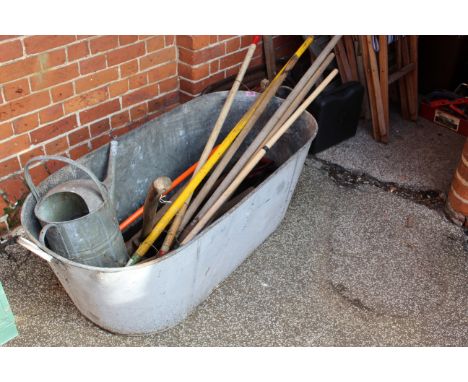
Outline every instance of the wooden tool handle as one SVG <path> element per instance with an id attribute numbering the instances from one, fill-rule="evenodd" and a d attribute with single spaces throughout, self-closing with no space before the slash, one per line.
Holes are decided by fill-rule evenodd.
<path id="1" fill-rule="evenodd" d="M 215 203 L 199 221 L 193 229 L 182 242 L 183 245 L 194 237 L 203 229 L 206 224 L 216 212 L 226 201 L 265 154 L 289 128 L 297 119 L 325 88 L 338 73 L 338 69 L 334 69 L 290 117 L 273 135 L 268 141 L 265 146 L 260 149 L 245 166 L 228 188 Z"/>

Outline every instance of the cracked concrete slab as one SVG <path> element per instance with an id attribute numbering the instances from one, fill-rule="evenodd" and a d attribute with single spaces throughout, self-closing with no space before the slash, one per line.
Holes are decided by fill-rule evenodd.
<path id="1" fill-rule="evenodd" d="M 318 158 L 335 163 L 351 170 L 364 172 L 382 181 L 396 183 L 415 188 L 447 192 L 454 172 L 457 166 L 465 139 L 464 137 L 448 129 L 441 127 L 421 118 L 414 122 L 402 120 L 398 113 L 393 112 L 390 116 L 391 120 L 390 139 L 388 144 L 377 144 L 371 137 L 370 121 L 361 120 L 355 137 L 345 141 L 318 154 Z"/>
<path id="2" fill-rule="evenodd" d="M 0 251 L 0 276 L 17 321 L 19 335 L 8 346 L 419 346 L 423 345 L 468 346 L 467 297 L 467 256 L 463 248 L 464 233 L 461 229 L 447 222 L 439 210 L 429 208 L 373 186 L 365 184 L 344 185 L 330 177 L 322 163 L 310 158 L 306 164 L 285 219 L 277 231 L 264 243 L 181 324 L 162 333 L 140 337 L 129 337 L 110 334 L 93 325 L 77 311 L 46 263 L 12 243 Z"/>

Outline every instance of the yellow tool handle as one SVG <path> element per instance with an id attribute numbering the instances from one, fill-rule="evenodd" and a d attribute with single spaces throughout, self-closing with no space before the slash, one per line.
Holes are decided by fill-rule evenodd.
<path id="1" fill-rule="evenodd" d="M 263 93 L 257 99 L 255 106 L 250 109 L 241 119 L 233 129 L 229 133 L 219 146 L 215 152 L 200 169 L 196 175 L 192 178 L 178 198 L 172 204 L 166 213 L 156 225 L 146 239 L 141 243 L 128 262 L 127 266 L 137 263 L 141 257 L 145 255 L 150 248 L 177 213 L 187 199 L 195 190 L 236 138 L 245 126 L 252 115 L 260 104 L 260 100 L 265 93 Z M 313 41 L 313 37 L 309 36 L 293 56 L 299 58 Z M 277 81 L 287 65 L 287 63 L 277 74 L 272 82 Z"/>

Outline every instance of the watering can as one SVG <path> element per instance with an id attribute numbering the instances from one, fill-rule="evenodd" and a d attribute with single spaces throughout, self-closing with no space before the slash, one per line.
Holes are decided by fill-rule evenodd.
<path id="1" fill-rule="evenodd" d="M 111 142 L 107 176 L 105 182 L 100 182 L 92 171 L 86 167 L 68 158 L 59 156 L 39 156 L 30 160 L 25 167 L 25 180 L 36 201 L 34 212 L 42 227 L 39 236 L 39 242 L 43 247 L 50 248 L 60 255 L 69 259 L 83 264 L 100 267 L 115 267 L 124 266 L 128 260 L 128 256 L 123 238 L 120 232 L 114 208 L 113 189 L 115 151 L 117 142 Z M 64 162 L 83 171 L 90 179 L 77 179 L 61 183 L 50 190 L 41 197 L 31 178 L 29 171 L 32 162 L 54 160 Z"/>

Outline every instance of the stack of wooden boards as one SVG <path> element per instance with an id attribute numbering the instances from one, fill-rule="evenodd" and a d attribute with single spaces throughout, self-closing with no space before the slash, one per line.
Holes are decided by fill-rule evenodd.
<path id="1" fill-rule="evenodd" d="M 377 36 L 365 35 L 361 36 L 343 36 L 342 40 L 336 45 L 335 50 L 337 64 L 343 82 L 360 81 L 366 89 L 364 109 L 367 117 L 370 113 L 372 120 L 373 137 L 376 141 L 387 143 L 389 138 L 389 86 L 393 83 L 397 83 L 402 115 L 404 119 L 416 120 L 418 113 L 418 76 L 417 72 L 418 60 L 417 46 L 418 42 L 417 36 L 395 36 L 394 42 L 389 44 L 388 36 L 383 35 Z"/>

